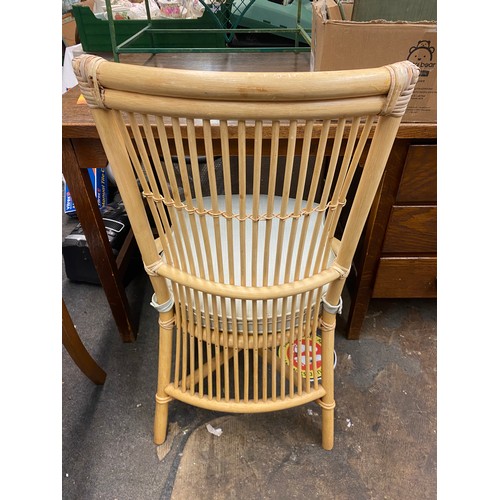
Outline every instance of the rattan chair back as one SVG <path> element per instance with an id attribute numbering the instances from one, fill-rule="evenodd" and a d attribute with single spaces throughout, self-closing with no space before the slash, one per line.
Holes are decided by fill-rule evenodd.
<path id="1" fill-rule="evenodd" d="M 92 55 L 83 55 L 73 62 L 82 93 L 91 109 L 154 290 L 152 304 L 158 309 L 160 329 L 159 361 L 154 440 L 159 444 L 166 438 L 168 402 L 175 400 L 211 410 L 242 413 L 275 411 L 317 401 L 322 408 L 323 448 L 333 448 L 334 368 L 334 320 L 341 303 L 341 292 L 402 118 L 418 77 L 417 67 L 406 61 L 375 69 L 328 72 L 277 73 L 210 72 L 168 69 L 113 63 Z"/>

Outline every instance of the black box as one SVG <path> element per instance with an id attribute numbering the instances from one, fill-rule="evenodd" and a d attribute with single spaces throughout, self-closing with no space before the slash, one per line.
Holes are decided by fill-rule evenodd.
<path id="1" fill-rule="evenodd" d="M 84 233 L 80 223 L 78 223 L 74 229 L 64 240 L 62 246 L 62 250 L 67 278 L 72 281 L 89 283 L 99 285 L 101 284 L 93 263 Z M 103 221 L 113 253 L 116 257 L 119 253 L 122 246 L 130 230 L 130 223 L 123 204 L 120 200 L 106 206 L 101 211 Z M 137 259 L 132 259 L 127 269 L 124 277 L 126 285 L 132 279 L 138 269 L 137 263 Z"/>

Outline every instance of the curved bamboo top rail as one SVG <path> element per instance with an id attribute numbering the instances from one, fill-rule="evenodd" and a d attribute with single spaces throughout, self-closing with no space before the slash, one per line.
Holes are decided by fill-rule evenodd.
<path id="1" fill-rule="evenodd" d="M 219 102 L 219 111 L 230 116 L 243 105 L 243 113 L 251 112 L 255 119 L 260 119 L 257 107 L 251 103 L 263 102 L 276 104 L 276 114 L 271 113 L 271 118 L 289 117 L 286 109 L 280 112 L 288 101 L 302 100 L 303 113 L 311 112 L 307 104 L 321 108 L 328 102 L 335 107 L 340 106 L 340 114 L 357 114 L 358 104 L 348 98 L 362 97 L 369 99 L 371 113 L 383 115 L 403 116 L 419 74 L 419 68 L 409 61 L 403 61 L 382 67 L 363 70 L 316 72 L 313 86 L 308 72 L 230 72 L 187 70 L 158 68 L 114 63 L 97 56 L 86 54 L 75 59 L 72 64 L 82 92 L 90 107 L 111 108 L 134 104 L 136 111 L 153 112 L 151 95 L 175 99 L 171 102 L 164 102 L 167 107 L 180 98 L 188 100 L 185 106 L 177 102 L 178 112 L 184 114 L 191 98 L 207 100 L 205 108 L 210 110 L 211 100 Z M 366 108 L 360 103 L 359 109 L 366 113 Z M 301 113 L 294 102 L 295 113 Z M 230 102 L 239 103 L 231 107 Z M 383 101 L 375 97 L 383 97 Z"/>
<path id="2" fill-rule="evenodd" d="M 155 54 L 154 56 L 142 54 L 124 54 L 120 64 L 126 64 L 138 66 L 150 66 L 156 69 L 170 68 L 187 69 L 194 69 L 207 72 L 218 71 L 223 73 L 236 72 L 256 72 L 265 73 L 278 68 L 283 72 L 298 73 L 310 73 L 309 55 L 304 53 L 295 54 L 287 53 L 264 53 L 260 54 L 246 53 L 237 54 L 190 54 L 189 58 L 179 58 L 172 54 Z M 62 95 L 62 138 L 67 139 L 98 139 L 99 137 L 90 109 L 79 100 L 80 89 L 77 85 Z M 437 136 L 437 122 L 414 122 L 403 120 L 397 132 L 397 139 L 426 139 L 435 140 Z M 92 151 L 100 150 L 101 156 L 103 153 L 99 142 L 93 142 Z M 230 138 L 238 137 L 236 133 L 231 126 L 228 131 Z M 265 138 L 270 124 L 263 123 L 263 132 Z M 299 125 L 297 132 L 297 139 L 302 137 L 302 129 Z M 202 138 L 201 127 L 196 127 L 196 133 Z M 332 125 L 332 136 L 335 132 L 336 125 Z M 317 129 L 313 129 L 314 137 Z M 253 131 L 249 129 L 249 134 Z"/>
<path id="3" fill-rule="evenodd" d="M 106 88 L 159 96 L 182 97 L 191 97 L 220 100 L 274 100 L 278 101 L 289 100 L 320 100 L 333 97 L 381 95 L 388 92 L 391 84 L 391 74 L 387 68 L 375 68 L 371 70 L 337 71 L 318 72 L 314 87 L 310 88 L 310 74 L 302 72 L 236 72 L 169 69 L 167 79 L 164 68 L 145 67 L 129 64 L 114 64 L 101 58 L 98 63 L 97 74 L 99 82 Z M 345 77 L 348 72 L 350 76 L 348 83 Z M 354 73 L 355 79 L 351 79 Z"/>

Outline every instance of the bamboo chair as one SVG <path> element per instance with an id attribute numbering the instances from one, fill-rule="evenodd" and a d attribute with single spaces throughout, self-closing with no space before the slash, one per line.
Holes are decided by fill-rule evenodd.
<path id="1" fill-rule="evenodd" d="M 174 400 L 214 411 L 242 413 L 277 411 L 316 401 L 322 409 L 322 446 L 332 450 L 334 439 L 334 328 L 345 280 L 401 120 L 418 78 L 418 69 L 408 60 L 376 69 L 329 72 L 278 73 L 208 72 L 146 67 L 108 62 L 93 55 L 82 55 L 73 62 L 81 91 L 92 111 L 96 126 L 127 210 L 154 293 L 151 303 L 159 312 L 159 358 L 153 442 L 160 445 L 166 438 L 168 404 Z M 338 223 L 350 188 L 354 191 L 345 224 Z M 294 367 L 294 358 L 284 354 L 294 350 L 303 356 Z M 356 169 L 362 173 L 359 183 L 352 183 Z"/>

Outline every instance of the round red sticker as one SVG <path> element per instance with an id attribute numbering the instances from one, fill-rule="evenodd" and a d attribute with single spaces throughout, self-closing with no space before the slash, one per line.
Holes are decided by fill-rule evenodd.
<path id="1" fill-rule="evenodd" d="M 303 378 L 309 376 L 310 380 L 314 378 L 314 369 L 316 366 L 316 373 L 319 380 L 321 377 L 321 338 L 317 336 L 314 343 L 311 339 L 302 339 L 299 347 L 299 341 L 295 340 L 292 344 L 288 343 L 284 346 L 284 355 L 286 364 L 290 366 L 290 360 L 292 360 L 292 365 L 295 372 L 299 370 Z M 314 365 L 314 357 L 316 361 L 316 365 Z"/>

